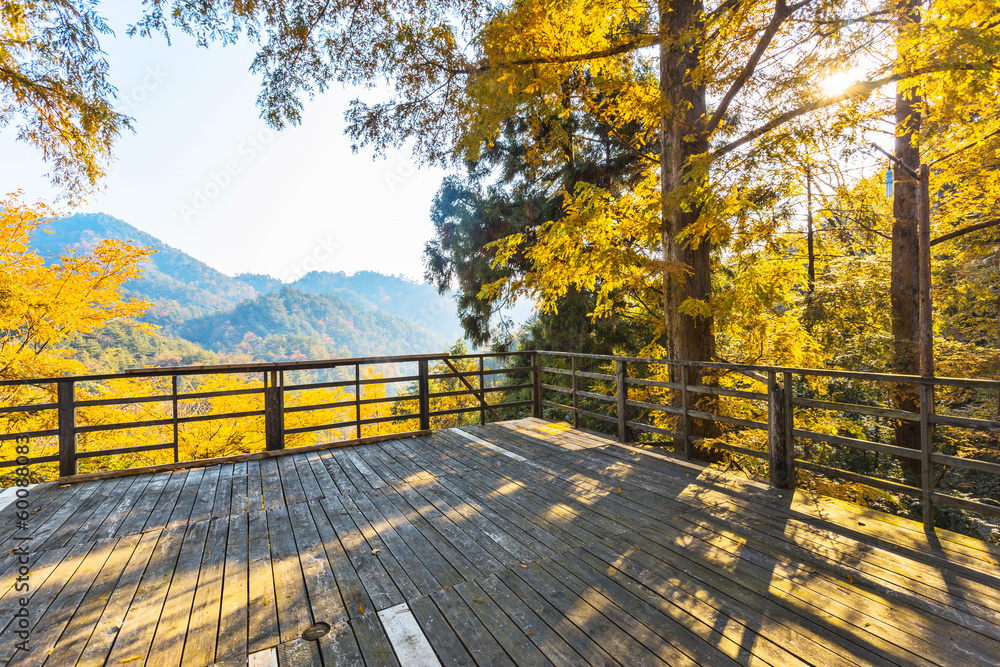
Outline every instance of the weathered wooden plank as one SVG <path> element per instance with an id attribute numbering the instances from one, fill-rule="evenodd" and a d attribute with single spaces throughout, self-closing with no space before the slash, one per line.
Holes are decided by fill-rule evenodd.
<path id="1" fill-rule="evenodd" d="M 436 583 L 435 589 L 456 584 L 464 579 L 427 539 L 383 493 L 377 493 L 366 499 L 371 502 L 398 537 L 432 576 Z"/>
<path id="2" fill-rule="evenodd" d="M 213 466 L 206 469 L 197 491 L 189 520 L 192 523 L 211 519 L 213 514 L 218 486 L 222 472 L 222 466 Z"/>
<path id="3" fill-rule="evenodd" d="M 357 489 L 350 478 L 342 467 L 339 462 L 339 458 L 331 452 L 316 453 L 320 460 L 335 483 L 340 494 L 356 493 Z M 328 493 L 324 496 L 338 495 Z"/>
<path id="4" fill-rule="evenodd" d="M 307 501 L 307 497 L 299 478 L 298 470 L 292 457 L 286 456 L 275 459 L 280 477 L 281 487 L 284 493 L 284 504 L 286 507 Z"/>
<path id="5" fill-rule="evenodd" d="M 394 607 L 378 612 L 379 618 L 398 659 L 402 665 L 417 667 L 442 667 L 431 646 L 406 603 L 402 603 Z"/>
<path id="6" fill-rule="evenodd" d="M 503 648 L 516 664 L 526 665 L 555 666 L 523 632 L 511 621 L 500 607 L 474 582 L 464 582 L 453 589 L 486 627 L 494 638 Z"/>
<path id="7" fill-rule="evenodd" d="M 349 618 L 335 575 L 309 508 L 306 504 L 296 504 L 288 509 L 304 577 L 313 619 L 318 622 L 323 621 L 331 626 L 331 632 L 319 641 L 319 649 L 325 664 L 360 664 L 362 657 L 358 646 L 348 622 Z"/>
<path id="8" fill-rule="evenodd" d="M 553 664 L 559 665 L 583 663 L 584 658 L 554 631 L 532 610 L 530 606 L 520 599 L 494 574 L 476 582 L 502 612 L 507 615 L 524 637 L 528 638 Z M 606 660 L 599 660 L 596 664 L 606 665 L 613 663 L 607 656 L 603 656 Z"/>
<path id="9" fill-rule="evenodd" d="M 451 566 L 460 576 L 460 580 L 478 577 L 483 573 L 459 550 L 450 543 L 438 530 L 393 487 L 388 487 L 380 491 L 387 498 L 406 519 L 434 548 Z"/>
<path id="10" fill-rule="evenodd" d="M 371 600 L 351 562 L 335 530 L 321 504 L 317 503 L 310 503 L 310 512 L 328 561 L 334 574 L 347 614 L 351 618 L 361 615 L 373 608 Z"/>
<path id="11" fill-rule="evenodd" d="M 212 509 L 211 518 L 217 519 L 223 517 L 228 517 L 231 511 L 231 507 L 233 491 L 233 479 L 235 472 L 235 463 L 229 463 L 219 466 L 220 474 L 216 484 L 217 485 L 215 501 Z"/>
<path id="12" fill-rule="evenodd" d="M 134 494 L 130 491 L 123 499 L 120 510 L 114 511 L 95 534 L 95 539 L 99 539 L 123 536 L 141 532 L 160 497 L 168 480 L 167 475 L 155 475 L 148 478 L 148 483 Z"/>
<path id="13" fill-rule="evenodd" d="M 41 653 L 16 651 L 14 645 L 17 635 L 13 634 L 15 623 L 11 614 L 4 614 L 3 634 L 13 640 L 2 647 L 0 657 L 9 664 L 40 664 L 79 605 L 81 600 L 104 565 L 115 544 L 114 539 L 100 542 L 77 545 L 56 565 L 42 583 L 27 595 L 28 603 L 25 607 L 31 613 L 23 624 L 20 620 L 15 624 L 18 631 L 30 633 L 29 647 L 39 644 L 44 648 Z"/>
<path id="14" fill-rule="evenodd" d="M 264 511 L 264 505 L 260 465 L 260 461 L 249 461 L 247 464 L 247 495 L 246 502 L 247 512 L 258 511 Z"/>
<path id="15" fill-rule="evenodd" d="M 437 579 L 415 554 L 406 541 L 399 536 L 390 521 L 386 519 L 370 499 L 360 495 L 343 503 L 347 508 L 350 501 L 360 511 L 366 524 L 360 527 L 372 549 L 387 549 L 389 554 L 383 555 L 381 551 L 377 554 L 382 562 L 388 567 L 389 558 L 396 562 L 408 581 L 414 585 L 418 593 L 412 594 L 404 589 L 398 579 L 397 584 L 408 598 L 415 597 L 422 593 L 428 593 L 441 587 Z M 359 517 L 352 514 L 358 524 Z"/>
<path id="16" fill-rule="evenodd" d="M 324 492 L 312 468 L 308 459 L 303 455 L 286 457 L 295 465 L 299 480 L 304 494 L 307 501 L 318 499 L 324 497 Z"/>
<path id="17" fill-rule="evenodd" d="M 88 541 L 92 540 L 94 534 L 109 515 L 113 513 L 128 490 L 137 483 L 144 485 L 148 479 L 137 477 L 132 479 L 132 484 L 124 485 L 117 485 L 112 489 L 108 490 L 104 500 L 97 507 L 88 518 L 73 535 L 71 542 Z M 74 523 L 75 514 L 78 506 L 76 500 L 79 496 L 75 496 L 74 501 L 68 502 L 62 506 L 41 524 L 36 524 L 33 519 L 32 523 L 37 527 L 32 530 L 32 539 L 42 543 L 65 522 Z"/>
<path id="18" fill-rule="evenodd" d="M 248 647 L 250 654 L 279 644 L 279 633 L 275 592 L 268 533 L 267 516 L 264 510 L 254 507 L 248 511 L 249 531 L 248 557 L 249 570 Z"/>
<path id="19" fill-rule="evenodd" d="M 499 667 L 516 664 L 507 655 L 502 647 L 483 624 L 469 608 L 454 589 L 446 589 L 436 592 L 431 596 L 450 626 L 474 658 L 478 664 Z"/>
<path id="20" fill-rule="evenodd" d="M 210 518 L 208 533 L 194 596 L 181 665 L 203 665 L 215 662 L 221 614 L 225 568 L 225 560 L 229 526 L 229 517 Z"/>
<path id="21" fill-rule="evenodd" d="M 111 665 L 129 659 L 139 660 L 147 656 L 155 630 L 176 565 L 184 533 L 183 529 L 169 529 L 162 532 L 126 614 L 107 660 Z"/>
<path id="22" fill-rule="evenodd" d="M 75 505 L 72 521 L 64 521 L 43 540 L 37 540 L 37 536 L 33 535 L 34 549 L 43 550 L 61 547 L 71 543 L 73 537 L 96 511 L 106 499 L 108 494 L 123 480 L 107 480 L 99 483 L 99 488 L 93 489 L 78 505 L 67 500 L 66 505 L 71 506 Z M 32 526 L 37 526 L 38 516 L 34 515 L 31 520 Z M 33 497 L 29 497 L 33 509 L 36 507 Z"/>
<path id="23" fill-rule="evenodd" d="M 209 521 L 203 521 L 189 525 L 184 535 L 174 572 L 155 631 L 146 663 L 153 667 L 175 667 L 181 663 L 185 641 L 190 622 L 192 608 L 209 530 Z"/>
<path id="24" fill-rule="evenodd" d="M 249 496 L 248 486 L 249 482 L 248 476 L 249 462 L 242 462 L 234 463 L 230 504 L 228 512 L 230 515 L 243 514 L 247 512 Z"/>
<path id="25" fill-rule="evenodd" d="M 205 473 L 205 469 L 195 469 L 187 472 L 178 500 L 166 523 L 166 529 L 170 529 L 179 525 L 184 525 L 189 521 L 192 511 L 202 479 Z"/>
<path id="26" fill-rule="evenodd" d="M 242 511 L 227 517 L 229 525 L 225 554 L 224 574 L 216 656 L 217 661 L 232 657 L 239 658 L 248 655 L 249 563 L 249 518 L 246 512 Z"/>
<path id="27" fill-rule="evenodd" d="M 601 647 L 623 665 L 635 664 L 654 665 L 668 664 L 631 635 L 627 630 L 635 630 L 632 626 L 638 624 L 623 618 L 618 619 L 619 623 L 615 623 L 613 619 L 605 616 L 604 611 L 616 617 L 615 610 L 610 606 L 599 609 L 577 595 L 535 564 L 522 568 L 514 568 L 510 570 L 539 593 L 559 610 L 566 618 L 599 643 Z"/>
<path id="28" fill-rule="evenodd" d="M 90 638 L 130 559 L 139 543 L 140 536 L 133 534 L 118 541 L 90 589 L 52 649 L 50 653 L 40 650 L 33 636 L 31 643 L 32 651 L 42 654 L 47 654 L 47 660 L 50 665 L 68 665 L 76 663 Z M 46 626 L 50 620 L 46 615 Z"/>
<path id="29" fill-rule="evenodd" d="M 422 596 L 409 601 L 409 605 L 418 623 L 431 644 L 435 652 L 446 667 L 475 667 L 476 663 L 429 596 Z"/>
<path id="30" fill-rule="evenodd" d="M 263 509 L 267 511 L 277 510 L 286 506 L 282 482 L 278 469 L 278 465 L 276 459 L 264 459 L 259 462 Z"/>
<path id="31" fill-rule="evenodd" d="M 398 667 L 399 663 L 381 624 L 375 610 L 368 610 L 363 614 L 351 619 L 350 624 L 356 637 L 366 664 L 390 667 Z"/>
<path id="32" fill-rule="evenodd" d="M 267 511 L 268 530 L 271 552 L 271 567 L 273 572 L 280 641 L 283 643 L 299 637 L 303 631 L 314 622 L 308 605 L 306 589 L 287 510 L 282 508 Z"/>
<path id="33" fill-rule="evenodd" d="M 384 609 L 404 601 L 405 597 L 400 591 L 393 579 L 376 556 L 344 506 L 339 499 L 325 498 L 321 504 L 343 547 L 365 588 L 375 610 Z"/>
<path id="34" fill-rule="evenodd" d="M 187 475 L 187 471 L 177 471 L 175 472 L 161 473 L 157 476 L 166 478 L 166 483 L 152 508 L 145 516 L 145 522 L 142 526 L 138 526 L 138 518 L 143 515 L 137 515 L 137 520 L 134 525 L 129 520 L 128 531 L 143 532 L 151 530 L 160 530 L 164 529 L 174 508 L 180 500 L 185 480 Z"/>

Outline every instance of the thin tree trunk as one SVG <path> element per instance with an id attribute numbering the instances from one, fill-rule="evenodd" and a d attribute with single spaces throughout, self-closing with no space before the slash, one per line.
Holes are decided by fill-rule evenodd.
<path id="1" fill-rule="evenodd" d="M 703 4 L 701 0 L 660 0 L 660 30 L 666 37 L 660 47 L 660 89 L 663 108 L 661 119 L 661 165 L 663 202 L 661 235 L 664 266 L 663 277 L 665 345 L 669 359 L 696 361 L 709 361 L 715 358 L 714 322 L 712 317 L 699 317 L 683 314 L 680 307 L 688 298 L 709 301 L 711 297 L 711 246 L 707 239 L 689 238 L 679 241 L 678 234 L 698 220 L 701 210 L 699 205 L 682 206 L 670 195 L 685 185 L 691 185 L 690 156 L 708 152 L 708 139 L 704 130 L 706 107 L 706 90 L 702 83 L 691 80 L 690 73 L 697 70 L 700 53 L 699 40 L 703 30 Z M 712 424 L 695 420 L 691 431 L 698 436 L 709 435 Z M 704 375 L 703 368 L 691 368 L 689 376 L 690 384 L 698 384 Z M 683 42 L 677 39 L 678 34 L 687 37 Z M 679 265 L 687 268 L 682 272 L 675 270 Z"/>
<path id="2" fill-rule="evenodd" d="M 919 374 L 919 275 L 918 208 L 919 187 L 916 179 L 899 169 L 894 169 L 891 281 L 890 293 L 893 342 L 892 369 L 895 373 Z M 914 171 L 919 170 L 920 156 L 917 138 L 921 123 L 921 99 L 919 90 L 899 87 L 897 91 L 895 103 L 895 156 Z M 900 0 L 899 9 L 898 29 L 901 34 L 920 21 L 920 0 Z M 900 421 L 895 428 L 896 445 L 913 449 L 920 449 L 919 429 L 917 423 Z M 919 396 L 915 386 L 905 385 L 897 388 L 892 401 L 897 408 L 909 411 L 919 411 Z M 900 463 L 915 476 L 920 476 L 920 461 L 915 459 L 900 459 Z"/>

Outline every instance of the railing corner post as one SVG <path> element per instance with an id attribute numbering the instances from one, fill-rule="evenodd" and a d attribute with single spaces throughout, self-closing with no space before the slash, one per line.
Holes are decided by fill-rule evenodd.
<path id="1" fill-rule="evenodd" d="M 920 421 L 921 471 L 922 520 L 925 532 L 934 532 L 933 477 L 931 457 L 932 447 L 932 438 L 930 420 L 930 416 L 933 410 L 933 386 L 925 381 L 920 384 Z"/>
<path id="2" fill-rule="evenodd" d="M 768 371 L 768 453 L 769 481 L 772 486 L 781 489 L 788 489 L 792 487 L 791 478 L 786 455 L 789 444 L 787 440 L 785 390 L 778 384 L 775 371 Z"/>
<path id="3" fill-rule="evenodd" d="M 57 384 L 57 401 L 59 453 L 59 471 L 60 477 L 69 477 L 78 474 L 78 472 L 75 396 L 75 384 L 73 380 L 60 380 Z"/>
<path id="4" fill-rule="evenodd" d="M 284 449 L 283 388 L 278 379 L 278 371 L 270 371 L 270 383 L 265 372 L 264 406 L 265 418 L 265 450 L 270 451 L 279 451 Z"/>
<path id="5" fill-rule="evenodd" d="M 536 350 L 531 353 L 532 379 L 532 417 L 537 418 L 542 418 L 541 378 L 541 361 L 540 356 Z"/>
<path id="6" fill-rule="evenodd" d="M 418 390 L 419 412 L 419 429 L 425 431 L 430 429 L 430 408 L 429 367 L 427 358 L 418 360 Z"/>
<path id="7" fill-rule="evenodd" d="M 622 443 L 627 443 L 629 434 L 628 432 L 627 405 L 628 398 L 627 379 L 627 364 L 625 360 L 620 359 L 615 360 L 616 370 L 615 376 L 616 380 L 617 414 L 618 440 Z"/>

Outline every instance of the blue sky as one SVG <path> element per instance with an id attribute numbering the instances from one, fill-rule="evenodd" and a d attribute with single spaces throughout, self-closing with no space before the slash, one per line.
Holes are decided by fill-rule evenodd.
<path id="1" fill-rule="evenodd" d="M 127 38 L 125 26 L 139 17 L 134 2 L 127 11 L 104 2 L 102 8 L 117 36 L 104 38 L 111 80 L 118 87 L 122 110 L 135 118 L 135 134 L 123 135 L 116 148 L 117 157 L 102 188 L 77 210 L 108 213 L 152 234 L 228 274 L 259 272 L 290 280 L 309 269 L 353 272 L 364 269 L 421 278 L 423 244 L 433 235 L 428 211 L 445 170 L 414 166 L 405 150 L 374 160 L 370 150 L 352 155 L 342 115 L 351 98 L 377 94 L 338 86 L 307 104 L 302 125 L 273 133 L 261 119 L 255 103 L 260 81 L 247 71 L 255 50 L 248 44 L 199 50 L 185 35 L 174 34 L 172 47 L 163 39 Z M 33 148 L 15 142 L 10 127 L 0 133 L 0 187 L 6 192 L 23 189 L 27 199 L 52 201 L 57 193 L 48 186 L 46 166 Z"/>

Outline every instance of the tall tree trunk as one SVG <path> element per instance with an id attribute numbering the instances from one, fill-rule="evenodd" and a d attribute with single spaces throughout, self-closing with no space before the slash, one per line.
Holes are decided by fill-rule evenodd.
<path id="1" fill-rule="evenodd" d="M 892 370 L 897 373 L 919 375 L 919 308 L 918 181 L 900 169 L 894 167 L 891 279 L 890 293 L 893 342 Z M 921 97 L 918 89 L 900 87 L 897 90 L 895 102 L 895 156 L 914 171 L 919 169 L 920 157 L 917 136 L 921 123 Z M 899 15 L 897 26 L 900 34 L 909 30 L 920 21 L 920 0 L 901 0 L 898 5 Z M 919 427 L 914 422 L 900 421 L 895 428 L 896 445 L 913 449 L 920 449 Z M 919 408 L 919 396 L 915 385 L 898 386 L 893 399 L 896 408 L 916 412 Z M 915 476 L 920 476 L 920 461 L 916 459 L 900 460 L 904 468 Z"/>
<path id="2" fill-rule="evenodd" d="M 680 305 L 689 299 L 709 300 L 711 296 L 711 246 L 707 239 L 687 238 L 678 242 L 678 234 L 699 219 L 701 207 L 689 201 L 684 207 L 670 194 L 701 176 L 691 176 L 689 157 L 708 152 L 708 138 L 704 129 L 706 106 L 706 89 L 701 82 L 691 80 L 690 73 L 697 70 L 700 53 L 699 41 L 703 32 L 703 2 L 699 0 L 660 0 L 660 29 L 665 38 L 660 47 L 660 89 L 663 106 L 661 118 L 661 182 L 663 201 L 661 236 L 664 266 L 663 277 L 665 345 L 670 360 L 706 361 L 715 359 L 714 320 L 710 317 L 695 317 L 681 313 Z M 693 434 L 708 435 L 711 422 L 691 424 Z M 704 374 L 702 368 L 691 368 L 689 382 L 697 385 Z M 681 274 L 672 267 L 683 266 L 688 270 Z M 711 398 L 705 395 L 696 395 L 700 399 Z"/>

